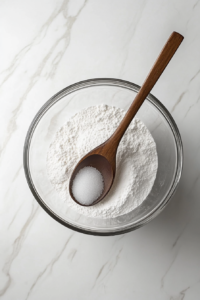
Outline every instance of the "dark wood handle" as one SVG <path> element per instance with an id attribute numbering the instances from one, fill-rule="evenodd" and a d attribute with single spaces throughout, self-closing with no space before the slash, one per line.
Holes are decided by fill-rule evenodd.
<path id="1" fill-rule="evenodd" d="M 144 101 L 152 89 L 164 70 L 175 53 L 184 38 L 183 36 L 176 32 L 173 32 L 169 38 L 157 59 L 152 68 L 141 88 L 119 126 L 109 140 L 109 144 L 112 142 L 113 148 L 117 147 L 119 143 L 127 128 L 137 112 Z"/>

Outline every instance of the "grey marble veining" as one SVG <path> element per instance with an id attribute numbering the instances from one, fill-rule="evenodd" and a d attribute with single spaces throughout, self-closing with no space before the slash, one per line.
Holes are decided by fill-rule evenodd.
<path id="1" fill-rule="evenodd" d="M 0 55 L 1 59 L 0 74 L 0 198 L 0 298 L 5 300 L 66 299 L 109 299 L 189 300 L 198 299 L 200 294 L 200 156 L 200 61 L 199 57 L 200 49 L 200 1 L 192 0 L 179 1 L 153 0 L 126 0 L 122 1 L 80 0 L 48 1 L 50 0 L 22 1 L 9 0 L 0 2 Z M 186 37 L 180 48 L 152 92 L 169 110 L 177 123 L 183 140 L 184 152 L 184 166 L 182 178 L 178 190 L 170 204 L 157 218 L 141 229 L 121 236 L 111 237 L 92 237 L 73 232 L 57 223 L 40 208 L 34 199 L 26 183 L 22 165 L 22 159 L 24 139 L 31 121 L 41 106 L 54 94 L 68 85 L 84 79 L 99 77 L 111 77 L 125 79 L 141 85 L 164 43 L 173 30 L 179 31 Z"/>

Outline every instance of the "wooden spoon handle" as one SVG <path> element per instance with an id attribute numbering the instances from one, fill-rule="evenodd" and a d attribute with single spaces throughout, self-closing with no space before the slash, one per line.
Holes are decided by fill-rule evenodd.
<path id="1" fill-rule="evenodd" d="M 114 133 L 109 140 L 109 144 L 112 143 L 113 148 L 117 147 L 119 143 L 127 128 L 137 112 L 144 101 L 152 89 L 164 70 L 175 53 L 184 38 L 183 36 L 176 32 L 173 32 L 169 38 L 157 59 L 155 63 L 137 95 L 123 119 L 117 129 Z"/>

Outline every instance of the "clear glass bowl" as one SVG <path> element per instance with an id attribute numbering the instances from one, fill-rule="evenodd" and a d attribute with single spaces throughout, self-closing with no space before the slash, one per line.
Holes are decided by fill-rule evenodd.
<path id="1" fill-rule="evenodd" d="M 173 119 L 167 110 L 153 95 L 149 95 L 136 115 L 144 122 L 151 133 L 157 145 L 158 161 L 158 170 L 156 179 L 153 187 L 149 195 L 140 206 L 129 213 L 115 218 L 107 219 L 101 219 L 91 218 L 81 215 L 69 208 L 63 210 L 63 206 L 59 205 L 60 201 L 59 196 L 52 186 L 47 176 L 46 167 L 46 157 L 48 148 L 54 137 L 58 129 L 71 117 L 76 113 L 85 108 L 103 103 L 113 106 L 119 107 L 127 110 L 138 92 L 140 87 L 135 84 L 117 79 L 90 79 L 72 85 L 62 90 L 52 97 L 38 112 L 31 124 L 26 137 L 24 148 L 24 168 L 27 181 L 32 192 L 37 201 L 45 210 L 49 215 L 62 224 L 72 229 L 83 233 L 95 235 L 115 235 L 131 231 L 140 227 L 148 222 L 160 213 L 169 201 L 174 193 L 180 179 L 182 170 L 183 152 L 181 137 L 177 127 Z"/>

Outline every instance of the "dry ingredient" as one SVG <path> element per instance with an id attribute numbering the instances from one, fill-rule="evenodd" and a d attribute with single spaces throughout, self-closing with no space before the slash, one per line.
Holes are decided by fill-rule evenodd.
<path id="1" fill-rule="evenodd" d="M 81 204 L 86 205 L 90 205 L 101 196 L 102 193 L 104 188 L 104 183 L 102 174 L 95 168 L 93 167 L 88 166 L 83 168 L 82 168 L 76 175 L 73 181 L 72 186 L 72 191 L 73 195 L 77 201 Z"/>
<path id="2" fill-rule="evenodd" d="M 102 104 L 103 105 L 93 106 L 81 111 L 75 115 L 60 128 L 49 148 L 47 155 L 47 172 L 51 182 L 60 195 L 60 199 L 66 206 L 87 217 L 106 218 L 113 218 L 128 213 L 140 205 L 146 198 L 150 192 L 155 181 L 158 165 L 158 161 L 156 147 L 154 140 L 146 126 L 137 118 L 134 118 L 122 139 L 118 148 L 116 162 L 116 175 L 114 183 L 108 195 L 100 202 L 94 206 L 86 207 L 76 204 L 71 198 L 69 194 L 69 181 L 72 171 L 79 160 L 86 154 L 110 137 L 117 127 L 126 113 L 122 109 Z"/>

